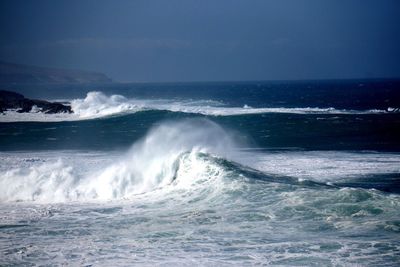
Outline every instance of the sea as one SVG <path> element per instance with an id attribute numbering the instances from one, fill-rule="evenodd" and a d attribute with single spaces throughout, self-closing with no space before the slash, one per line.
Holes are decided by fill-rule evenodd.
<path id="1" fill-rule="evenodd" d="M 10 110 L 0 115 L 0 266 L 336 266 L 400 266 L 400 80 L 380 80 L 352 80 L 164 83 L 125 83 L 58 85 L 11 85 L 3 89 L 19 92 L 30 98 L 60 101 L 71 106 L 74 114 L 46 114 L 35 107 L 29 114 Z"/>

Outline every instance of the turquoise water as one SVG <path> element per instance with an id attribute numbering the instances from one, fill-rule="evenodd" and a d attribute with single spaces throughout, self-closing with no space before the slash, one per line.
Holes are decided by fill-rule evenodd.
<path id="1" fill-rule="evenodd" d="M 40 113 L 20 114 L 12 111 L 0 117 L 0 265 L 141 265 L 195 265 L 218 266 L 231 265 L 346 266 L 350 265 L 375 266 L 397 266 L 400 261 L 400 166 L 400 116 L 395 82 L 357 82 L 318 84 L 319 83 L 262 84 L 258 83 L 173 85 L 141 86 L 117 85 L 83 90 L 72 86 L 70 93 L 49 94 L 45 87 L 37 95 L 46 94 L 52 99 L 68 100 L 75 111 L 73 115 L 44 115 Z M 26 87 L 24 91 L 32 94 L 32 88 Z"/>

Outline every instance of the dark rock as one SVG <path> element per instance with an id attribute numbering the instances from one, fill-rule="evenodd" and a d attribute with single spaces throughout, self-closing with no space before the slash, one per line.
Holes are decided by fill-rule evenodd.
<path id="1" fill-rule="evenodd" d="M 20 94 L 13 92 L 0 90 L 0 108 L 2 112 L 3 112 L 9 109 L 16 109 L 21 108 L 24 100 L 24 96 Z"/>
<path id="2" fill-rule="evenodd" d="M 71 107 L 69 106 L 67 106 L 61 103 L 55 102 L 51 102 L 40 100 L 30 100 L 30 104 L 31 103 L 39 108 L 45 113 L 49 114 L 56 113 L 72 113 Z"/>
<path id="3" fill-rule="evenodd" d="M 43 112 L 47 114 L 62 113 L 72 113 L 71 107 L 57 102 L 50 102 L 42 100 L 35 100 L 26 98 L 22 95 L 11 91 L 0 90 L 0 112 L 2 113 L 7 110 L 13 109 L 20 113 L 30 112 L 33 106 L 35 106 Z"/>

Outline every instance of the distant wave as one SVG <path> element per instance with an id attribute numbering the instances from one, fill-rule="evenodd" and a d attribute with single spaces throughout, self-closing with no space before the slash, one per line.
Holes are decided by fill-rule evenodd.
<path id="1" fill-rule="evenodd" d="M 69 101 L 74 114 L 46 114 L 33 110 L 29 113 L 19 113 L 15 111 L 8 111 L 0 117 L 0 122 L 25 121 L 69 121 L 91 119 L 101 118 L 113 115 L 122 115 L 141 111 L 158 110 L 187 113 L 198 114 L 209 116 L 232 116 L 256 114 L 273 113 L 306 114 L 375 114 L 398 113 L 400 112 L 399 108 L 395 108 L 389 107 L 385 110 L 378 109 L 360 110 L 336 109 L 332 107 L 327 108 L 309 107 L 296 107 L 292 108 L 284 107 L 274 107 L 254 108 L 245 104 L 243 107 L 230 107 L 218 101 L 210 100 L 174 100 L 160 99 L 156 100 L 150 99 L 129 99 L 120 95 L 114 95 L 108 96 L 101 92 L 94 91 L 88 93 L 84 99 L 76 99 Z"/>
<path id="2" fill-rule="evenodd" d="M 145 110 L 163 110 L 175 112 L 191 113 L 215 116 L 228 116 L 267 113 L 284 113 L 307 114 L 361 114 L 397 112 L 400 110 L 393 108 L 388 108 L 388 110 L 370 109 L 372 110 L 352 110 L 329 108 L 308 107 L 288 108 L 283 107 L 269 108 L 255 108 L 245 105 L 242 107 L 229 107 L 220 102 L 211 100 L 202 100 L 192 101 L 184 100 L 180 101 L 168 100 L 150 100 L 128 99 L 120 95 L 107 96 L 100 92 L 89 92 L 85 99 L 78 99 L 71 101 L 72 110 L 81 118 L 93 118 L 122 113 L 132 113 Z"/>

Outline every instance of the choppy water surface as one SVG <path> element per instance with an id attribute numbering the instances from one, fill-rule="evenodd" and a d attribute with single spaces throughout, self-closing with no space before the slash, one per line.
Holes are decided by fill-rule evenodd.
<path id="1" fill-rule="evenodd" d="M 347 266 L 351 265 L 374 266 L 397 266 L 400 262 L 400 157 L 399 142 L 396 138 L 400 121 L 398 113 L 381 107 L 361 109 L 349 106 L 318 107 L 314 106 L 272 107 L 267 105 L 268 99 L 262 98 L 255 108 L 224 103 L 221 99 L 197 100 L 140 100 L 92 92 L 84 98 L 78 98 L 70 103 L 79 113 L 52 120 L 39 113 L 17 118 L 17 113 L 6 114 L 0 126 L 0 265 L 89 265 L 98 266 L 121 265 L 205 265 L 209 266 L 232 265 Z"/>

